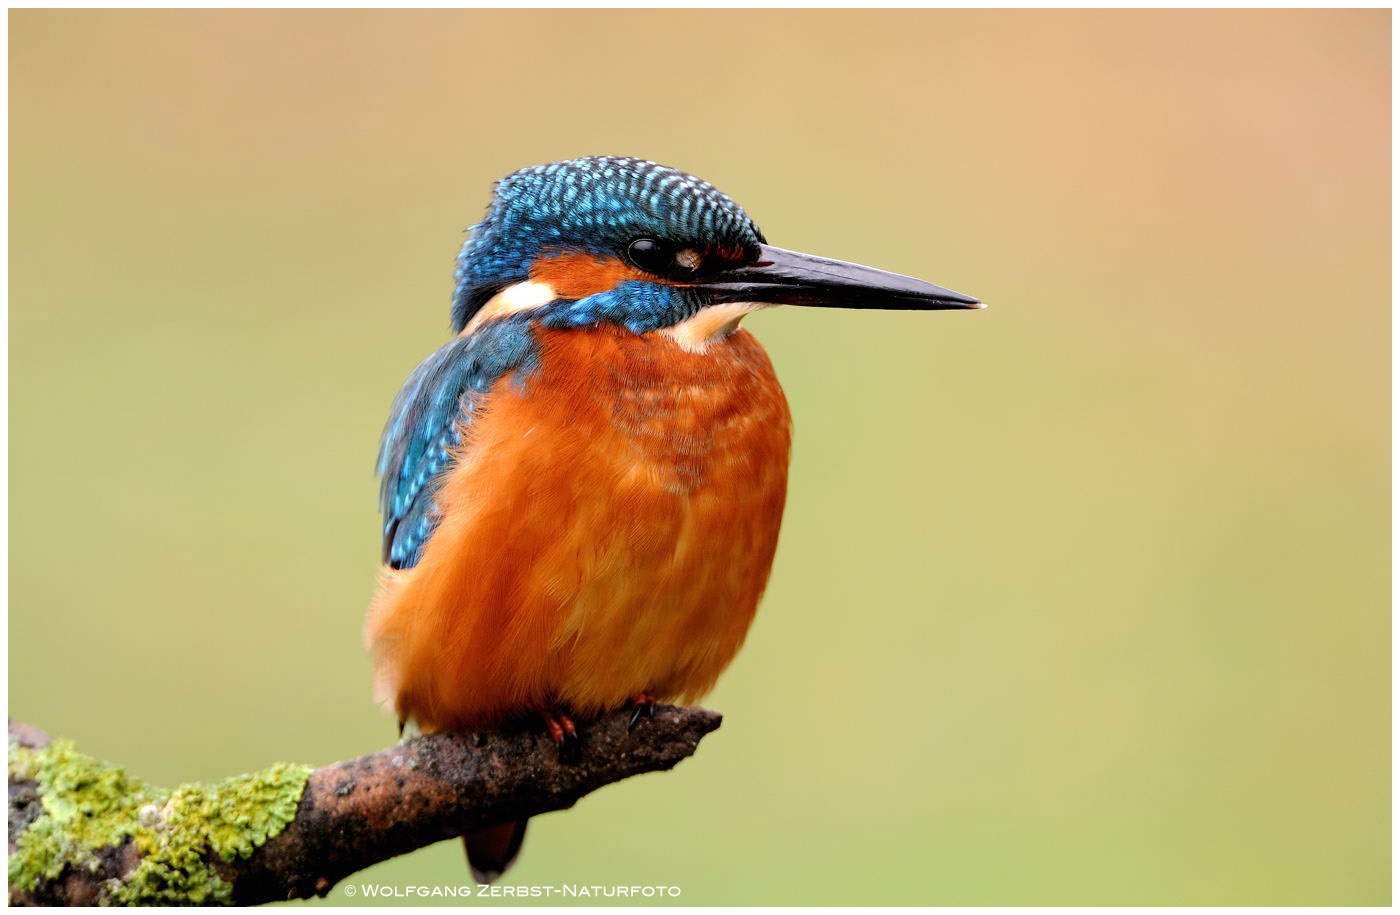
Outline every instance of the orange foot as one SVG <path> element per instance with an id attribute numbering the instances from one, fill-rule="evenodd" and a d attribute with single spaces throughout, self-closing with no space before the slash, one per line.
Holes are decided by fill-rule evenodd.
<path id="1" fill-rule="evenodd" d="M 558 710 L 542 714 L 550 737 L 556 745 L 562 745 L 566 739 L 578 740 L 577 732 L 573 721 L 568 715 Z"/>
<path id="2" fill-rule="evenodd" d="M 641 692 L 629 700 L 633 710 L 628 727 L 629 731 L 633 729 L 643 714 L 649 718 L 653 717 L 657 698 L 652 692 Z"/>

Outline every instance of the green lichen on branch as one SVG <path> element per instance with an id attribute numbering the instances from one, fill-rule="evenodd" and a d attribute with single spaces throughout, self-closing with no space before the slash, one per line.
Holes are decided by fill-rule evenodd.
<path id="1" fill-rule="evenodd" d="M 9 857 L 8 872 L 10 886 L 31 891 L 40 879 L 56 879 L 68 864 L 96 870 L 98 849 L 118 846 L 139 828 L 139 810 L 161 794 L 120 770 L 78 752 L 70 741 L 57 741 L 37 750 L 10 744 L 8 766 L 10 782 L 32 781 L 38 785 L 43 812 L 17 836 L 15 853 Z"/>
<path id="2" fill-rule="evenodd" d="M 131 841 L 142 857 L 130 874 L 104 882 L 102 902 L 113 904 L 143 905 L 167 903 L 231 904 L 233 887 L 216 873 L 210 862 L 213 855 L 227 862 L 246 857 L 291 822 L 312 769 L 280 762 L 265 770 L 229 779 L 216 786 L 188 784 L 171 791 L 152 787 L 119 768 L 78 752 L 71 741 L 60 740 L 40 748 L 21 747 L 12 740 L 9 749 L 9 781 L 37 783 L 44 811 L 18 835 L 8 869 L 10 887 L 32 892 L 41 880 L 56 880 L 67 866 L 99 870 L 98 852 Z"/>

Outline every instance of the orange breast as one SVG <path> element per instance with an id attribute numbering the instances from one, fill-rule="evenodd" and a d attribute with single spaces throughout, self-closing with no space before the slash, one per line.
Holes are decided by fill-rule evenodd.
<path id="1" fill-rule="evenodd" d="M 588 330 L 538 331 L 543 345 L 539 367 L 523 386 L 510 377 L 497 384 L 467 432 L 463 451 L 438 493 L 442 517 L 417 566 L 388 574 L 370 614 L 367 633 L 378 666 L 380 696 L 430 730 L 485 724 L 514 713 L 562 707 L 584 716 L 620 705 L 639 691 L 691 702 L 710 689 L 743 640 L 769 574 L 785 499 L 790 432 L 788 408 L 768 359 L 754 337 L 740 330 L 701 353 L 688 352 L 660 334 L 636 335 L 607 326 Z"/>

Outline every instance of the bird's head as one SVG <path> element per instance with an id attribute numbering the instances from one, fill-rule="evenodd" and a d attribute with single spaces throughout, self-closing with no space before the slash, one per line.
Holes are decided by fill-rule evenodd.
<path id="1" fill-rule="evenodd" d="M 709 339 L 729 331 L 751 310 L 782 304 L 853 308 L 933 310 L 981 308 L 977 299 L 909 277 L 769 246 L 753 220 L 728 195 L 689 174 L 645 160 L 619 157 L 585 157 L 520 170 L 499 181 L 485 218 L 473 228 L 459 256 L 453 314 L 456 331 L 508 313 L 539 310 L 541 323 L 554 327 L 579 327 L 610 322 L 638 334 L 661 330 L 672 332 L 681 344 L 701 349 Z"/>

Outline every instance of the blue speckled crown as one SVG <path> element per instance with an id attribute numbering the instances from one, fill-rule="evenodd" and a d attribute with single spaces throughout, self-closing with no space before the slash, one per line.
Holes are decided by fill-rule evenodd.
<path id="1" fill-rule="evenodd" d="M 753 221 L 731 198 L 703 180 L 678 170 L 637 158 L 601 156 L 580 158 L 521 169 L 500 180 L 485 218 L 473 228 L 459 255 L 453 309 L 454 327 L 460 331 L 483 300 L 480 290 L 528 279 L 529 266 L 542 250 L 549 247 L 621 256 L 631 240 L 644 235 L 689 244 L 725 247 L 755 255 L 764 237 Z"/>

